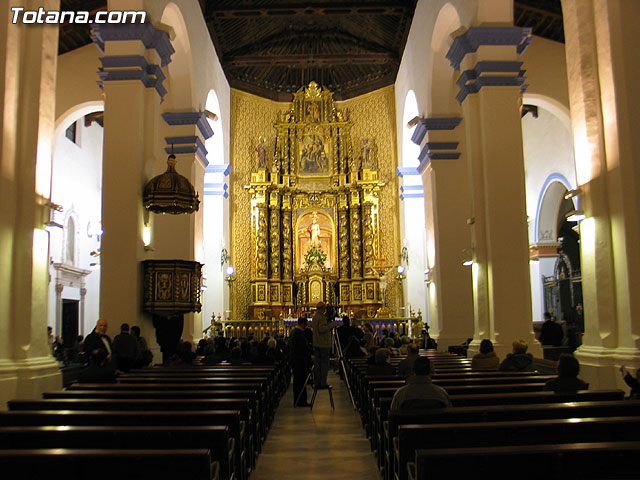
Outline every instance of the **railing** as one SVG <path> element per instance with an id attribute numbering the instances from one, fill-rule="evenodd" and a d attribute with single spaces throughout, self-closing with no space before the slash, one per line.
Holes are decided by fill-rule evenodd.
<path id="1" fill-rule="evenodd" d="M 216 322 L 213 329 L 227 337 L 235 338 L 251 336 L 257 340 L 261 340 L 266 336 L 272 336 L 276 333 L 280 335 L 288 336 L 297 323 L 297 318 L 288 318 L 284 319 L 258 320 L 236 320 L 224 322 Z M 366 323 L 371 324 L 375 333 L 380 337 L 384 329 L 396 332 L 400 335 L 409 335 L 415 338 L 421 338 L 423 325 L 420 317 L 403 317 L 401 318 L 377 319 L 374 318 L 360 319 L 353 320 L 353 326 L 361 327 Z M 313 323 L 310 318 L 309 324 Z M 342 320 L 337 320 L 339 324 Z"/>

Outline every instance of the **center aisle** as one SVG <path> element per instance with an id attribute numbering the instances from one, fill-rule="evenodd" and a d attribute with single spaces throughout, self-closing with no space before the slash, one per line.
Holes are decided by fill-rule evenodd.
<path id="1" fill-rule="evenodd" d="M 258 460 L 256 469 L 251 475 L 250 480 L 296 479 L 325 479 L 342 478 L 353 480 L 376 480 L 380 479 L 374 453 L 370 451 L 370 446 L 361 423 L 359 415 L 352 405 L 345 385 L 336 374 L 330 372 L 328 380 L 333 386 L 333 394 L 336 410 L 332 411 L 327 390 L 319 390 L 313 409 L 305 408 L 293 408 L 292 390 L 291 386 L 280 402 L 273 424 Z M 313 391 L 308 386 L 308 397 L 310 402 Z"/>

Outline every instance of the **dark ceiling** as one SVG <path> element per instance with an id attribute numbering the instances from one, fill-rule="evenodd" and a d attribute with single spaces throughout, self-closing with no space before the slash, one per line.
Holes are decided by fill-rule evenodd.
<path id="1" fill-rule="evenodd" d="M 394 83 L 414 12 L 417 0 L 326 0 L 316 1 L 276 0 L 199 0 L 200 5 L 218 56 L 231 87 L 275 100 L 291 101 L 291 94 L 312 79 L 335 92 L 334 98 L 338 100 L 354 97 Z M 514 5 L 514 21 L 517 26 L 532 27 L 534 35 L 564 43 L 564 36 L 560 0 L 515 0 Z M 65 53 L 90 43 L 89 25 L 74 25 L 60 26 L 59 54 Z M 106 0 L 61 0 L 62 10 L 86 10 L 93 11 L 106 9 Z"/>

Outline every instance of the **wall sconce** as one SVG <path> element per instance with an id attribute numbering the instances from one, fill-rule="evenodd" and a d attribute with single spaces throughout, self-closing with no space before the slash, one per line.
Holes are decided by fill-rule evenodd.
<path id="1" fill-rule="evenodd" d="M 583 193 L 581 188 L 579 186 L 578 188 L 571 190 L 566 193 L 564 197 L 567 201 L 568 200 L 572 198 L 580 195 Z"/>
<path id="2" fill-rule="evenodd" d="M 585 219 L 585 215 L 583 211 L 581 210 L 573 210 L 569 212 L 568 212 L 565 217 L 567 221 L 572 222 L 580 222 Z"/>
<path id="3" fill-rule="evenodd" d="M 99 257 L 101 255 L 101 251 L 102 250 L 98 249 L 90 252 L 90 256 L 95 257 Z"/>
<path id="4" fill-rule="evenodd" d="M 232 265 L 228 265 L 225 270 L 225 280 L 231 288 L 232 281 L 233 283 L 236 279 L 235 275 L 236 271 L 234 266 Z"/>
<path id="5" fill-rule="evenodd" d="M 416 116 L 410 120 L 407 124 L 407 128 L 411 129 L 416 126 L 419 122 L 421 118 L 422 117 Z"/>
<path id="6" fill-rule="evenodd" d="M 396 279 L 399 281 L 403 281 L 405 278 L 406 280 L 406 269 L 405 265 L 401 264 L 397 266 L 397 272 Z"/>
<path id="7" fill-rule="evenodd" d="M 146 223 L 143 228 L 143 236 L 144 250 L 149 251 L 153 250 L 152 246 L 151 245 L 151 228 L 149 223 Z"/>
<path id="8" fill-rule="evenodd" d="M 63 225 L 57 222 L 51 220 L 44 223 L 44 229 L 49 232 L 53 232 L 55 228 L 63 229 Z"/>
<path id="9" fill-rule="evenodd" d="M 465 266 L 472 266 L 473 264 L 473 250 L 469 248 L 467 249 L 463 249 L 463 260 L 462 265 Z"/>
<path id="10" fill-rule="evenodd" d="M 430 268 L 427 268 L 424 272 L 424 279 L 425 283 L 430 284 L 432 281 L 432 272 Z"/>

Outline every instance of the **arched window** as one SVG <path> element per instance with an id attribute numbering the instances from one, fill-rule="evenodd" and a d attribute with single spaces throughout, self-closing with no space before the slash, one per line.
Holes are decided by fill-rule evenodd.
<path id="1" fill-rule="evenodd" d="M 73 217 L 69 217 L 66 224 L 65 229 L 66 240 L 65 243 L 65 262 L 71 265 L 75 265 L 76 261 L 75 256 L 75 245 L 76 229 L 75 222 Z"/>

